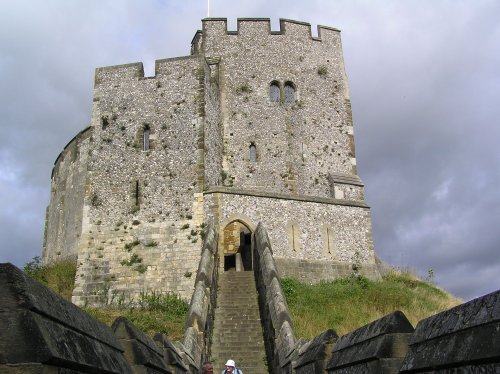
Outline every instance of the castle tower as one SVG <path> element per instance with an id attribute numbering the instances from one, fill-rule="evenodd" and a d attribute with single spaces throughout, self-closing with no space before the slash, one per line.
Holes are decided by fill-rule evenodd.
<path id="1" fill-rule="evenodd" d="M 354 264 L 370 277 L 378 277 L 372 240 L 370 211 L 364 201 L 363 184 L 357 175 L 351 111 L 339 30 L 318 26 L 318 37 L 312 37 L 310 24 L 281 19 L 279 32 L 271 31 L 269 19 L 239 19 L 237 32 L 227 31 L 227 19 L 203 19 L 203 29 L 194 35 L 190 56 L 155 61 L 155 77 L 144 77 L 141 63 L 98 68 L 96 74 L 91 125 L 75 137 L 56 160 L 52 176 L 52 195 L 47 211 L 46 234 L 43 255 L 44 263 L 64 258 L 77 258 L 78 270 L 74 302 L 100 304 L 122 294 L 131 297 L 145 290 L 173 291 L 188 299 L 191 294 L 205 225 L 210 222 L 219 227 L 220 270 L 252 270 L 251 234 L 260 221 L 267 228 L 273 247 L 273 255 L 282 276 L 293 276 L 310 281 L 333 278 L 350 273 Z"/>

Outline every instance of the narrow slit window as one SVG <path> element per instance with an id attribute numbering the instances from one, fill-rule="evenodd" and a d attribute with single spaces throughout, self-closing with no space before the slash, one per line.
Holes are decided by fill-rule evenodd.
<path id="1" fill-rule="evenodd" d="M 286 82 L 284 88 L 284 99 L 285 103 L 293 103 L 295 100 L 295 87 L 293 83 L 291 82 Z"/>
<path id="2" fill-rule="evenodd" d="M 108 117 L 104 116 L 101 119 L 101 124 L 102 130 L 104 130 L 108 127 L 109 123 L 109 121 Z"/>
<path id="3" fill-rule="evenodd" d="M 136 181 L 135 184 L 135 189 L 134 193 L 135 201 L 135 206 L 138 207 L 139 207 L 140 192 L 139 189 L 139 181 Z"/>
<path id="4" fill-rule="evenodd" d="M 328 226 L 326 229 L 326 241 L 327 253 L 331 254 L 332 250 L 332 247 L 333 243 L 331 241 L 331 230 Z"/>
<path id="5" fill-rule="evenodd" d="M 280 98 L 280 87 L 278 82 L 274 81 L 272 82 L 271 83 L 269 89 L 269 94 L 271 102 L 279 102 Z"/>
<path id="6" fill-rule="evenodd" d="M 143 149 L 144 151 L 148 151 L 150 148 L 150 129 L 148 125 L 145 125 L 143 129 Z"/>
<path id="7" fill-rule="evenodd" d="M 293 252 L 299 252 L 300 250 L 300 230 L 298 224 L 294 222 L 289 222 L 287 225 L 288 237 L 289 249 Z"/>
<path id="8" fill-rule="evenodd" d="M 322 229 L 323 235 L 323 241 L 324 251 L 325 255 L 332 257 L 335 257 L 336 253 L 335 238 L 335 234 L 333 228 L 328 226 L 324 225 Z"/>
<path id="9" fill-rule="evenodd" d="M 249 156 L 250 162 L 255 163 L 256 161 L 256 148 L 255 144 L 252 143 L 249 148 Z"/>

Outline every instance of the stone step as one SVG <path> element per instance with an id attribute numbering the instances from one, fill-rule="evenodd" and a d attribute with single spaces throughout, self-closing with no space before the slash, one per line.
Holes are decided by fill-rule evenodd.
<path id="1" fill-rule="evenodd" d="M 229 359 L 234 359 L 238 367 L 246 374 L 268 374 L 262 330 L 257 298 L 257 294 L 253 271 L 237 272 L 220 272 L 218 285 L 217 306 L 215 313 L 211 352 L 214 365 L 214 373 L 224 370 L 224 363 Z"/>

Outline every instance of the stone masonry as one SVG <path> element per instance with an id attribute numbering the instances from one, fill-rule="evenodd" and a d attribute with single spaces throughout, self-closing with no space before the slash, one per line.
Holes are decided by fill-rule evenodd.
<path id="1" fill-rule="evenodd" d="M 91 125 L 74 137 L 59 155 L 53 167 L 51 197 L 47 210 L 43 258 L 44 264 L 68 258 L 77 261 L 78 269 L 73 301 L 79 305 L 99 305 L 128 301 L 147 291 L 176 292 L 186 299 L 191 298 L 205 226 L 210 222 L 216 225 L 220 233 L 234 233 L 219 236 L 220 267 L 232 266 L 227 256 L 242 256 L 244 270 L 251 270 L 251 255 L 243 253 L 252 247 L 241 241 L 262 222 L 268 230 L 280 274 L 316 281 L 348 274 L 354 265 L 370 277 L 378 277 L 372 238 L 370 210 L 364 200 L 364 185 L 357 174 L 351 108 L 339 29 L 318 26 L 318 37 L 312 37 L 310 24 L 281 19 L 279 31 L 271 31 L 269 19 L 238 19 L 238 31 L 227 31 L 227 19 L 207 18 L 193 38 L 190 55 L 156 61 L 154 76 L 145 78 L 142 63 L 96 68 Z"/>

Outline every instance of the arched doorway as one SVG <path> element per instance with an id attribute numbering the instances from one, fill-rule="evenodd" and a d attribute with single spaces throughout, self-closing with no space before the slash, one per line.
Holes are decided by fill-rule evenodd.
<path id="1" fill-rule="evenodd" d="M 253 262 L 251 239 L 252 232 L 248 226 L 239 220 L 235 220 L 226 225 L 223 230 L 222 247 L 221 245 L 222 251 L 221 258 L 223 258 L 223 263 L 224 271 L 251 271 L 253 268 Z"/>

